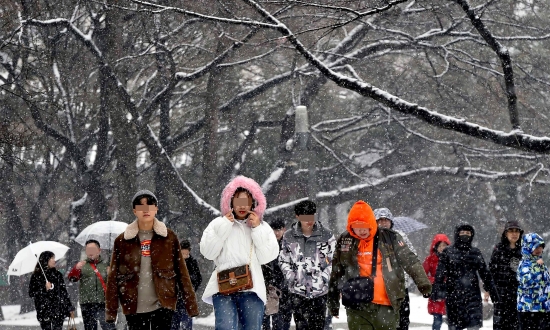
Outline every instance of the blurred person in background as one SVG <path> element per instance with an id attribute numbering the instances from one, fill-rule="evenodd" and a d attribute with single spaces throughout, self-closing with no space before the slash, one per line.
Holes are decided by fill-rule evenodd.
<path id="1" fill-rule="evenodd" d="M 432 284 L 434 283 L 438 262 L 439 264 L 439 257 L 444 250 L 451 244 L 449 238 L 444 234 L 436 234 L 431 242 L 430 253 L 423 262 L 423 266 L 428 278 Z M 428 304 L 428 313 L 433 316 L 434 320 L 433 321 L 432 330 L 440 330 L 443 322 L 443 317 L 446 313 L 444 291 L 438 291 L 442 295 L 437 297 L 437 300 L 429 299 Z"/>
<path id="2" fill-rule="evenodd" d="M 521 239 L 523 235 L 523 231 L 517 221 L 507 221 L 499 243 L 494 248 L 489 265 L 489 269 L 492 275 L 500 296 L 500 300 L 494 304 L 493 329 L 498 330 L 516 330 L 520 329 L 517 307 L 517 293 L 519 284 L 517 278 L 517 271 L 521 258 Z M 488 301 L 489 294 L 485 291 L 485 300 Z"/>
<path id="3" fill-rule="evenodd" d="M 288 285 L 285 280 L 284 275 L 278 263 L 278 257 L 266 265 L 262 265 L 262 269 L 269 268 L 270 277 L 266 281 L 268 286 L 268 290 L 278 290 L 275 292 L 279 293 L 279 309 L 277 313 L 270 315 L 265 315 L 262 327 L 263 330 L 267 330 L 271 329 L 276 330 L 289 330 L 292 316 L 292 310 L 290 305 Z M 287 229 L 283 218 L 277 218 L 269 223 L 277 239 L 279 246 L 279 253 L 282 247 L 282 238 Z"/>
<path id="4" fill-rule="evenodd" d="M 454 243 L 440 253 L 431 300 L 440 301 L 442 296 L 446 296 L 446 310 L 449 330 L 467 329 L 476 330 L 482 327 L 483 316 L 482 301 L 479 278 L 483 281 L 485 291 L 489 291 L 493 302 L 499 302 L 498 293 L 491 275 L 480 250 L 472 245 L 475 232 L 473 226 L 466 224 L 459 224 L 455 229 Z"/>
<path id="5" fill-rule="evenodd" d="M 186 264 L 191 281 L 191 283 L 196 293 L 202 281 L 202 276 L 200 272 L 197 260 L 191 255 L 191 245 L 189 240 L 185 239 L 180 241 L 181 254 Z M 192 330 L 192 318 L 187 313 L 183 296 L 178 291 L 178 300 L 176 306 L 176 310 L 173 316 L 171 330 Z"/>
<path id="6" fill-rule="evenodd" d="M 416 255 L 418 255 L 414 247 L 405 233 L 399 230 L 394 229 L 393 215 L 388 208 L 380 208 L 373 210 L 377 221 L 378 226 L 384 228 L 391 229 L 395 231 L 400 234 L 404 241 L 412 252 Z M 410 307 L 409 286 L 412 285 L 412 281 L 409 275 L 405 273 L 405 299 L 401 305 L 399 313 L 400 318 L 399 323 L 397 330 L 408 330 L 410 322 L 409 315 L 410 317 Z"/>
<path id="7" fill-rule="evenodd" d="M 75 309 L 70 300 L 62 274 L 56 268 L 55 254 L 50 251 L 45 251 L 40 254 L 39 259 L 32 274 L 29 285 L 29 295 L 34 301 L 37 314 L 37 318 L 42 330 L 62 330 L 64 319 L 68 317 L 74 318 L 74 311 Z"/>

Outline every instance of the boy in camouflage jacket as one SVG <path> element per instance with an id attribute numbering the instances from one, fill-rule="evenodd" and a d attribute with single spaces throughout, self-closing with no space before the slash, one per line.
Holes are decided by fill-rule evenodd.
<path id="1" fill-rule="evenodd" d="M 316 205 L 310 201 L 304 201 L 297 204 L 295 208 L 295 214 L 299 221 L 293 224 L 290 230 L 286 231 L 283 237 L 282 246 L 279 257 L 279 265 L 289 286 L 290 302 L 296 324 L 296 329 L 322 330 L 325 324 L 326 304 L 332 260 L 336 241 L 334 235 L 319 222 L 315 221 Z"/>

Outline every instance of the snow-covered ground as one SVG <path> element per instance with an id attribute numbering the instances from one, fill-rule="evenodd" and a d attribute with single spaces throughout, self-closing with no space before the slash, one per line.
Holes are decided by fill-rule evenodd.
<path id="1" fill-rule="evenodd" d="M 433 319 L 433 317 L 427 313 L 427 300 L 420 295 L 415 294 L 411 294 L 411 312 L 410 316 L 411 324 L 411 328 L 419 330 L 431 330 L 431 326 Z M 19 305 L 12 305 L 10 306 L 2 306 L 2 310 L 4 315 L 5 320 L 0 322 L 0 326 L 6 325 L 13 326 L 40 326 L 36 318 L 36 312 L 32 312 L 20 315 L 19 313 L 20 307 Z M 333 327 L 335 330 L 340 329 L 347 329 L 343 325 L 347 324 L 345 309 L 343 307 L 340 312 L 340 318 L 333 318 Z M 214 315 L 212 314 L 206 317 L 194 319 L 194 324 L 209 327 L 214 327 Z M 492 319 L 484 321 L 483 329 L 492 329 Z M 82 318 L 76 318 L 76 321 L 79 325 L 82 321 Z M 444 324 L 441 329 L 446 330 L 449 328 Z"/>
<path id="2" fill-rule="evenodd" d="M 0 326 L 25 326 L 32 327 L 34 326 L 39 327 L 39 323 L 36 317 L 36 311 L 31 312 L 23 314 L 19 314 L 20 310 L 20 305 L 10 305 L 6 306 L 1 306 L 4 317 L 4 321 L 0 321 Z M 77 324 L 82 323 L 82 318 L 78 316 L 75 320 Z"/>
<path id="3" fill-rule="evenodd" d="M 433 316 L 428 314 L 427 309 L 427 304 L 428 300 L 417 294 L 410 294 L 411 304 L 411 315 L 410 313 L 411 328 L 422 330 L 432 330 Z M 333 318 L 333 327 L 335 330 L 347 328 L 337 326 L 347 324 L 347 321 L 345 309 L 341 307 L 339 318 Z M 212 314 L 204 318 L 198 318 L 194 320 L 194 324 L 214 327 L 214 315 Z M 491 319 L 484 321 L 482 329 L 493 329 L 492 322 L 492 317 Z M 440 330 L 448 330 L 447 324 L 443 324 Z M 293 320 L 291 325 L 295 325 Z"/>

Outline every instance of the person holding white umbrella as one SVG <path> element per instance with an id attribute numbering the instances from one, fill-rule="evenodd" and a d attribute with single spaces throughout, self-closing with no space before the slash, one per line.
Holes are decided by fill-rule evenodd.
<path id="1" fill-rule="evenodd" d="M 29 286 L 29 294 L 34 300 L 38 320 L 42 329 L 55 330 L 62 330 L 64 319 L 69 316 L 73 319 L 75 309 L 70 300 L 64 281 L 63 276 L 56 268 L 55 254 L 50 251 L 43 251 L 40 255 L 31 278 Z"/>

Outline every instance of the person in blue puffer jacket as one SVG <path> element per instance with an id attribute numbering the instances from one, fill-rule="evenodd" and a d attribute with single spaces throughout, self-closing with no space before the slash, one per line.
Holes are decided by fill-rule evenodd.
<path id="1" fill-rule="evenodd" d="M 517 306 L 521 330 L 538 329 L 536 330 L 544 329 L 549 324 L 550 318 L 550 302 L 549 298 L 550 292 L 550 275 L 546 266 L 542 258 L 542 254 L 545 244 L 541 236 L 535 233 L 530 233 L 523 236 L 522 243 L 522 259 L 518 267 L 517 276 L 519 284 L 518 289 Z"/>

